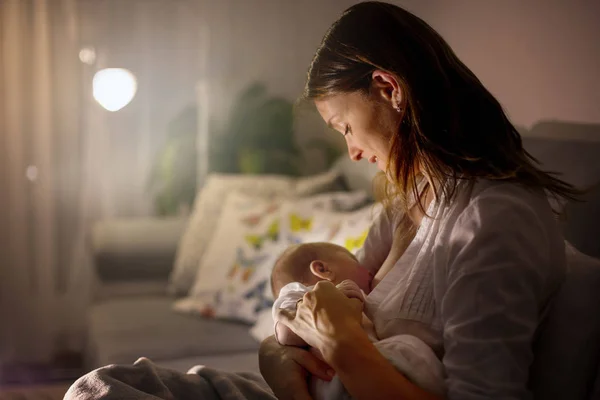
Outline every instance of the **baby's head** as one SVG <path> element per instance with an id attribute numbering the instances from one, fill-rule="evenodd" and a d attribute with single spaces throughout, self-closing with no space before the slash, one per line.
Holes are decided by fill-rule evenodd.
<path id="1" fill-rule="evenodd" d="M 353 281 L 367 294 L 370 289 L 371 274 L 361 266 L 355 256 L 344 247 L 324 242 L 316 242 L 314 243 L 306 243 L 292 246 L 284 251 L 274 265 L 271 276 L 271 281 L 274 297 L 278 296 L 281 288 L 292 282 L 299 282 L 307 286 L 315 285 L 318 281 L 327 280 L 337 285 L 343 281 L 349 279 Z"/>

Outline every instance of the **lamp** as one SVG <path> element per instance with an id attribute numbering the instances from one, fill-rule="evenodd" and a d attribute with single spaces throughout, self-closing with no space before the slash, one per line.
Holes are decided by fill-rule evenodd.
<path id="1" fill-rule="evenodd" d="M 94 75 L 93 82 L 93 97 L 99 104 L 107 110 L 113 112 L 117 111 L 126 106 L 134 98 L 137 88 L 137 84 L 135 76 L 128 70 L 120 68 L 107 68 L 99 71 Z"/>

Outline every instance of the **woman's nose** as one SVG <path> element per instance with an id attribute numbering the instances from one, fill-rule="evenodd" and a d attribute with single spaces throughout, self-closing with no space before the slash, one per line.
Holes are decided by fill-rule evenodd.
<path id="1" fill-rule="evenodd" d="M 362 151 L 358 148 L 357 147 L 350 144 L 348 144 L 348 152 L 351 159 L 351 160 L 356 161 L 358 161 L 362 159 Z"/>

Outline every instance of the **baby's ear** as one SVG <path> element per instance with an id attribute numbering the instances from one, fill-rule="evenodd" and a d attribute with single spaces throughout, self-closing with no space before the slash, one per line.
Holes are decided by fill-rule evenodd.
<path id="1" fill-rule="evenodd" d="M 321 279 L 331 281 L 333 278 L 333 272 L 329 268 L 325 262 L 320 260 L 315 260 L 310 263 L 310 269 L 313 275 Z"/>

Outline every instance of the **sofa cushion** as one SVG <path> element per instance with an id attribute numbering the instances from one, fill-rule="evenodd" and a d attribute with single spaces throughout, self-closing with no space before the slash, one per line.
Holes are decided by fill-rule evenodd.
<path id="1" fill-rule="evenodd" d="M 168 218 L 135 218 L 109 219 L 100 221 L 94 224 L 90 237 L 90 242 L 94 255 L 95 270 L 102 283 L 142 281 L 167 281 L 174 260 L 178 242 L 187 224 L 186 218 L 170 217 Z"/>
<path id="2" fill-rule="evenodd" d="M 596 398 L 591 397 L 594 383 L 598 375 L 600 364 L 600 290 L 600 261 L 584 255 L 568 245 L 567 250 L 568 263 L 570 270 L 564 283 L 554 299 L 546 320 L 540 328 L 540 334 L 534 346 L 535 357 L 531 372 L 530 382 L 536 398 L 550 400 L 556 399 L 585 400 Z"/>
<path id="3" fill-rule="evenodd" d="M 600 181 L 596 186 L 588 190 L 582 197 L 580 202 L 571 202 L 566 206 L 564 218 L 562 221 L 565 237 L 570 242 L 578 249 L 584 253 L 593 257 L 600 258 Z"/>
<path id="4" fill-rule="evenodd" d="M 157 362 L 161 360 L 242 352 L 254 351 L 258 349 L 259 343 L 249 335 L 249 325 L 213 320 L 208 320 L 176 313 L 172 311 L 172 298 L 164 296 L 127 298 L 106 301 L 95 305 L 90 312 L 90 330 L 88 347 L 89 367 L 95 367 L 116 363 L 131 363 L 143 356 Z"/>
<path id="5" fill-rule="evenodd" d="M 173 270 L 170 276 L 168 290 L 175 295 L 187 295 L 195 280 L 199 264 L 202 260 L 216 228 L 223 209 L 224 199 L 229 192 L 236 191 L 252 196 L 260 196 L 266 198 L 293 196 L 293 183 L 291 179 L 283 176 L 267 175 L 258 176 L 254 175 L 211 174 L 202 188 L 197 194 L 189 223 L 178 245 Z"/>
<path id="6" fill-rule="evenodd" d="M 533 126 L 529 132 L 524 134 L 523 140 L 525 148 L 542 163 L 543 169 L 556 171 L 562 174 L 561 178 L 582 189 L 587 189 L 600 181 L 600 165 L 597 161 L 600 151 L 600 124 L 590 124 L 556 121 L 548 120 L 539 122 Z"/>
<path id="7" fill-rule="evenodd" d="M 524 146 L 542 165 L 543 170 L 561 173 L 559 177 L 581 189 L 588 190 L 581 198 L 582 202 L 569 202 L 564 209 L 565 213 L 561 221 L 566 239 L 581 251 L 594 257 L 600 257 L 600 225 L 596 222 L 600 213 L 600 165 L 597 161 L 600 157 L 600 141 L 596 138 L 600 137 L 600 127 L 596 125 L 570 124 L 554 122 L 544 122 L 536 125 L 531 132 L 536 135 L 546 137 L 523 137 Z M 596 137 L 595 142 L 588 137 Z"/>

